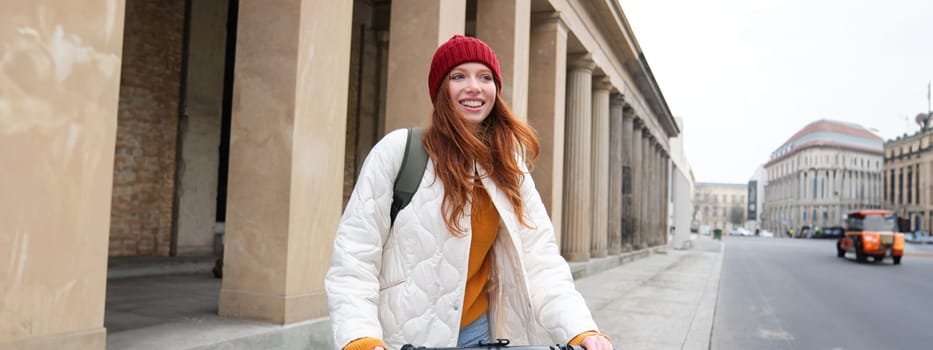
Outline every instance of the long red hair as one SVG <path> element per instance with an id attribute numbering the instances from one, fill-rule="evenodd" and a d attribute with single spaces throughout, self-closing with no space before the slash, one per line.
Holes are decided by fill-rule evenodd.
<path id="1" fill-rule="evenodd" d="M 447 89 L 448 79 L 443 79 L 435 99 L 431 125 L 426 131 L 423 142 L 426 150 L 433 162 L 436 176 L 444 185 L 444 196 L 441 209 L 448 229 L 456 236 L 461 236 L 465 233 L 459 222 L 478 176 L 474 171 L 474 161 L 486 171 L 488 176 L 507 197 L 521 225 L 533 228 L 526 220 L 520 190 L 523 174 L 517 160 L 522 159 L 530 170 L 540 151 L 540 144 L 534 131 L 527 123 L 515 117 L 497 89 L 495 104 L 490 114 L 482 123 L 478 131 L 473 132 L 456 109 Z"/>

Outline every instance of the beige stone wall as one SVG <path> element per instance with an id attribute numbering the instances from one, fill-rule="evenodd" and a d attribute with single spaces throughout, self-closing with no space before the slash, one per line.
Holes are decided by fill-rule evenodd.
<path id="1" fill-rule="evenodd" d="M 183 0 L 158 1 L 129 0 L 126 4 L 126 21 L 115 160 L 113 166 L 113 190 L 109 252 L 111 256 L 132 255 L 168 255 L 171 248 L 177 125 L 178 121 L 185 4 Z"/>
<path id="2" fill-rule="evenodd" d="M 123 28 L 123 1 L 28 1 L 0 0 L 0 142 L 0 239 L 0 332 L 0 349 L 104 349 L 105 331 L 103 327 L 108 230 Z"/>

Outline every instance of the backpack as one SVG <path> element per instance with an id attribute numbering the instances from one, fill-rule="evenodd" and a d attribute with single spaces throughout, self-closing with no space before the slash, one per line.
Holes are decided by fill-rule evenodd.
<path id="1" fill-rule="evenodd" d="M 405 152 L 403 159 L 394 184 L 394 191 L 390 214 L 390 226 L 393 225 L 398 212 L 406 207 L 417 190 L 421 181 L 429 158 L 423 145 L 424 128 L 409 128 Z"/>

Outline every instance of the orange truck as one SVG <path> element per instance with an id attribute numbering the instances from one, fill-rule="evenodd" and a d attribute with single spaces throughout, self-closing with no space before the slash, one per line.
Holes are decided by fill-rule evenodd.
<path id="1" fill-rule="evenodd" d="M 846 220 L 846 232 L 837 242 L 837 256 L 844 259 L 846 252 L 852 252 L 858 262 L 866 262 L 869 256 L 875 262 L 880 262 L 885 258 L 890 256 L 895 265 L 900 265 L 904 247 L 904 235 L 899 232 L 897 216 L 893 212 L 885 210 L 860 210 L 849 213 Z"/>

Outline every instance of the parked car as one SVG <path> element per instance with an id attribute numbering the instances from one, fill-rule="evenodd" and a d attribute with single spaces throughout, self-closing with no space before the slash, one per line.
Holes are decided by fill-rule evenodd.
<path id="1" fill-rule="evenodd" d="M 775 235 L 771 232 L 766 230 L 762 230 L 758 232 L 760 237 L 769 238 L 773 238 L 774 236 Z"/>
<path id="2" fill-rule="evenodd" d="M 731 230 L 729 233 L 730 236 L 752 236 L 753 234 L 749 231 L 742 227 L 738 227 Z"/>
<path id="3" fill-rule="evenodd" d="M 845 232 L 844 228 L 840 226 L 833 226 L 831 227 L 823 228 L 818 231 L 814 231 L 812 238 L 827 239 L 837 239 L 843 236 Z"/>
<path id="4" fill-rule="evenodd" d="M 852 252 L 858 262 L 865 262 L 869 256 L 875 262 L 880 262 L 889 255 L 896 266 L 901 263 L 905 241 L 904 234 L 897 232 L 898 225 L 897 216 L 890 211 L 884 210 L 861 210 L 849 213 L 846 220 L 846 231 L 839 239 L 836 246 L 838 257 L 844 258 L 847 252 Z"/>

